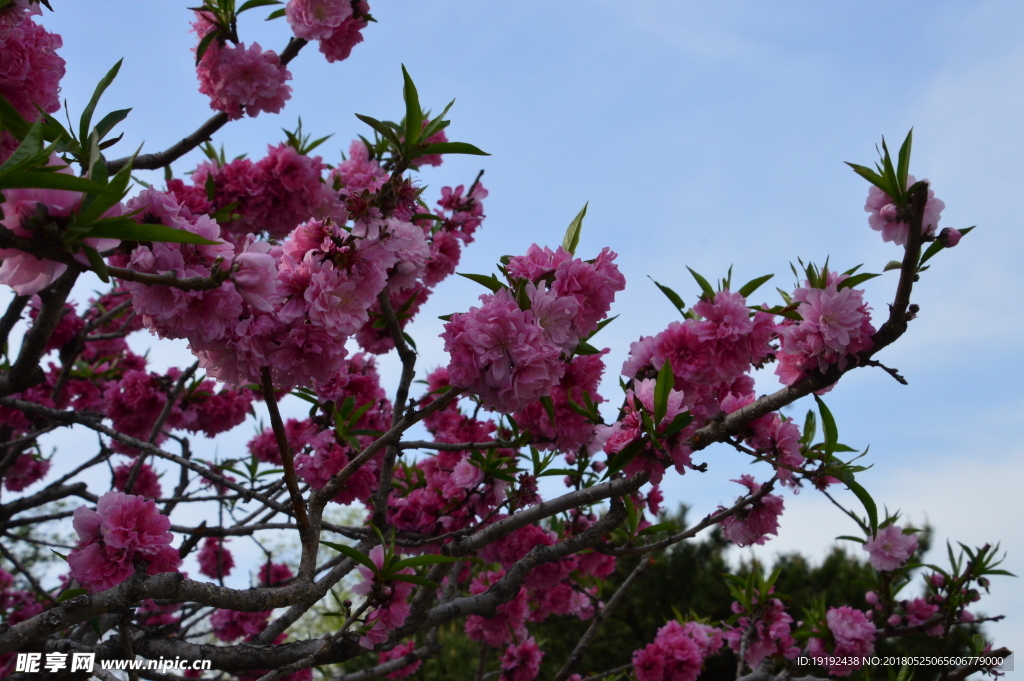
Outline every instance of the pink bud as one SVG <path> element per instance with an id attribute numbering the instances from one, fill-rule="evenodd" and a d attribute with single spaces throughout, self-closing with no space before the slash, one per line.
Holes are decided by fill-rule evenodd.
<path id="1" fill-rule="evenodd" d="M 896 222 L 899 209 L 895 204 L 890 203 L 881 208 L 879 213 L 883 220 L 889 223 Z"/>
<path id="2" fill-rule="evenodd" d="M 962 236 L 961 232 L 953 228 L 943 228 L 940 232 L 937 238 L 942 245 L 947 248 L 951 248 L 956 246 L 959 243 Z"/>
<path id="3" fill-rule="evenodd" d="M 887 621 L 890 626 L 895 627 L 899 625 L 901 621 L 901 616 L 894 614 L 889 617 Z"/>
<path id="4" fill-rule="evenodd" d="M 874 591 L 870 591 L 865 594 L 865 601 L 870 605 L 876 605 L 878 602 L 878 596 Z"/>
<path id="5" fill-rule="evenodd" d="M 934 573 L 930 575 L 929 580 L 932 586 L 938 589 L 944 586 L 945 582 L 944 576 L 940 573 Z"/>
<path id="6" fill-rule="evenodd" d="M 965 610 L 960 613 L 960 621 L 967 623 L 975 621 L 975 616 L 967 610 Z"/>

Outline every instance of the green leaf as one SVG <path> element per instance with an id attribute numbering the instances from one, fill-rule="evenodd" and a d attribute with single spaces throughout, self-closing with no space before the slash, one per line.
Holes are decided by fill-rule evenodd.
<path id="1" fill-rule="evenodd" d="M 66 562 L 67 560 L 67 555 L 60 553 L 53 549 L 50 549 L 53 554 L 54 554 Z"/>
<path id="2" fill-rule="evenodd" d="M 427 126 L 423 130 L 421 134 L 421 139 L 428 139 L 441 130 L 447 128 L 451 121 L 442 120 L 451 108 L 455 102 L 454 98 L 444 109 L 439 115 L 429 122 Z"/>
<path id="3" fill-rule="evenodd" d="M 670 301 L 677 310 L 685 316 L 686 307 L 683 300 L 675 291 L 668 287 L 661 284 L 652 278 L 651 279 L 659 289 Z"/>
<path id="4" fill-rule="evenodd" d="M 109 273 L 106 264 L 103 259 L 95 249 L 82 243 L 81 247 L 85 254 L 93 270 L 105 284 L 110 282 Z"/>
<path id="5" fill-rule="evenodd" d="M 897 168 L 896 173 L 897 181 L 901 187 L 907 187 L 912 141 L 912 137 L 913 129 L 911 128 L 902 145 L 899 151 Z"/>
<path id="6" fill-rule="evenodd" d="M 385 139 L 392 143 L 396 147 L 400 147 L 401 144 L 397 135 L 391 127 L 380 121 L 371 117 L 359 114 L 354 115 L 368 125 L 381 135 Z"/>
<path id="7" fill-rule="evenodd" d="M 739 291 L 739 294 L 746 298 L 750 296 L 754 292 L 762 285 L 772 278 L 775 274 L 769 274 L 754 279 L 745 284 Z"/>
<path id="8" fill-rule="evenodd" d="M 210 240 L 188 231 L 174 228 L 159 224 L 140 224 L 125 218 L 109 218 L 97 221 L 87 235 L 90 238 L 115 238 L 125 241 L 158 242 L 204 245 L 216 245 L 222 242 Z"/>
<path id="9" fill-rule="evenodd" d="M 603 352 L 585 341 L 581 341 L 574 350 L 574 354 L 579 355 L 592 355 L 599 354 Z"/>
<path id="10" fill-rule="evenodd" d="M 650 526 L 639 532 L 638 536 L 648 535 L 666 531 L 673 531 L 678 528 L 675 524 L 668 522 L 664 522 Z"/>
<path id="11" fill-rule="evenodd" d="M 587 202 L 568 227 L 563 238 L 562 247 L 571 254 L 574 255 L 579 242 L 581 231 L 583 218 L 585 217 L 589 203 Z"/>
<path id="12" fill-rule="evenodd" d="M 850 277 L 842 281 L 837 287 L 837 291 L 848 288 L 852 288 L 864 282 L 877 277 L 881 274 L 867 273 L 862 273 Z"/>
<path id="13" fill-rule="evenodd" d="M 678 433 L 688 426 L 693 420 L 693 418 L 689 411 L 678 413 L 666 429 L 664 434 L 667 438 Z"/>
<path id="14" fill-rule="evenodd" d="M 805 420 L 802 435 L 799 441 L 805 445 L 809 445 L 815 438 L 817 427 L 815 414 L 813 410 L 808 410 Z"/>
<path id="15" fill-rule="evenodd" d="M 411 583 L 433 589 L 439 588 L 439 584 L 426 578 L 415 575 L 399 574 L 393 574 L 388 579 L 390 580 Z"/>
<path id="16" fill-rule="evenodd" d="M 667 412 L 667 405 L 670 393 L 674 386 L 674 375 L 670 362 L 665 360 L 658 374 L 654 391 L 654 424 L 656 428 L 663 420 Z"/>
<path id="17" fill-rule="evenodd" d="M 270 21 L 279 18 L 283 17 L 287 14 L 285 9 L 274 10 L 267 18 L 266 21 Z"/>
<path id="18" fill-rule="evenodd" d="M 712 301 L 715 295 L 714 290 L 706 279 L 691 268 L 687 267 L 691 274 L 697 282 L 702 291 L 702 298 L 705 298 Z"/>
<path id="19" fill-rule="evenodd" d="M 452 557 L 436 554 L 426 554 L 403 559 L 394 564 L 390 569 L 396 571 L 409 567 L 413 568 L 442 563 L 450 563 L 458 561 L 459 558 Z"/>
<path id="20" fill-rule="evenodd" d="M 247 0 L 236 10 L 236 15 L 240 14 L 248 10 L 264 6 L 277 5 L 283 4 L 280 0 Z"/>
<path id="21" fill-rule="evenodd" d="M 896 193 L 890 195 L 899 205 L 905 204 L 906 190 L 906 185 L 900 185 L 897 178 L 895 169 L 892 163 L 892 159 L 887 147 L 886 141 L 883 136 L 882 142 L 883 156 L 882 160 L 884 168 L 883 172 L 885 177 L 894 189 Z"/>
<path id="22" fill-rule="evenodd" d="M 542 396 L 539 400 L 543 406 L 548 416 L 550 423 L 554 428 L 556 425 L 556 417 L 554 404 L 550 396 Z"/>
<path id="23" fill-rule="evenodd" d="M 838 430 L 834 419 L 831 413 L 821 398 L 816 395 L 814 397 L 819 409 L 822 420 L 822 425 L 824 433 L 826 454 L 830 457 L 835 450 L 838 441 Z"/>
<path id="24" fill-rule="evenodd" d="M 366 555 L 349 546 L 341 544 L 321 540 L 320 543 L 336 550 L 366 567 L 370 569 L 374 574 L 378 574 L 379 571 L 375 563 Z"/>
<path id="25" fill-rule="evenodd" d="M 103 93 L 116 77 L 122 64 L 123 58 L 116 63 L 98 83 L 89 102 L 81 114 L 80 123 L 79 140 L 84 144 L 90 137 L 90 132 L 91 120 L 99 100 Z"/>
<path id="26" fill-rule="evenodd" d="M 218 39 L 221 33 L 219 29 L 214 29 L 204 36 L 197 47 L 196 54 L 196 66 L 200 63 L 205 53 L 213 42 Z"/>
<path id="27" fill-rule="evenodd" d="M 878 518 L 876 505 L 869 493 L 858 483 L 850 476 L 845 483 L 861 502 L 867 513 L 869 524 L 872 534 L 876 533 L 878 526 Z"/>
<path id="28" fill-rule="evenodd" d="M 418 142 L 423 128 L 423 117 L 417 90 L 403 63 L 402 68 L 404 82 L 403 95 L 406 106 L 405 135 L 405 144 L 409 149 Z"/>
<path id="29" fill-rule="evenodd" d="M 889 261 L 883 269 L 883 273 L 888 271 L 901 269 L 902 265 L 900 261 L 893 260 Z"/>
<path id="30" fill-rule="evenodd" d="M 67 589 L 61 593 L 56 600 L 56 602 L 62 602 L 68 600 L 77 596 L 82 595 L 89 592 L 83 588 Z"/>
<path id="31" fill-rule="evenodd" d="M 427 147 L 418 153 L 418 156 L 452 153 L 457 154 L 469 154 L 474 155 L 489 156 L 490 154 L 481 150 L 472 144 L 461 142 L 442 142 L 432 144 Z"/>
<path id="32" fill-rule="evenodd" d="M 10 103 L 1 93 L 0 96 L 0 121 L 2 124 L 1 128 L 14 136 L 19 142 L 23 140 L 25 136 L 32 127 Z"/>
<path id="33" fill-rule="evenodd" d="M 643 448 L 643 442 L 640 438 L 632 442 L 612 457 L 608 462 L 608 467 L 604 478 L 608 478 L 618 472 L 632 461 L 635 456 L 641 452 Z"/>
<path id="34" fill-rule="evenodd" d="M 869 182 L 880 189 L 890 197 L 894 197 L 894 190 L 887 179 L 873 170 L 869 168 L 851 163 L 846 162 L 847 165 Z"/>
<path id="35" fill-rule="evenodd" d="M 56 189 L 86 193 L 111 193 L 110 189 L 89 179 L 63 173 L 43 171 L 22 171 L 13 173 L 6 173 L 0 176 L 0 189 L 29 188 Z"/>
<path id="36" fill-rule="evenodd" d="M 857 542 L 862 544 L 866 543 L 865 538 L 846 535 L 836 537 L 837 540 L 847 540 Z"/>
<path id="37" fill-rule="evenodd" d="M 130 108 L 114 111 L 109 113 L 97 124 L 95 129 L 98 139 L 101 140 L 121 121 L 125 119 L 132 109 Z"/>
<path id="38" fill-rule="evenodd" d="M 497 292 L 503 288 L 508 288 L 498 280 L 493 274 L 489 276 L 477 274 L 457 273 L 458 275 L 480 284 L 484 286 L 493 292 Z"/>

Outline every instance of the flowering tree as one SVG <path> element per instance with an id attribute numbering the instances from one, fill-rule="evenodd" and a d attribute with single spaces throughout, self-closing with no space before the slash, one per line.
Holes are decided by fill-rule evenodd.
<path id="1" fill-rule="evenodd" d="M 403 69 L 405 112 L 399 123 L 358 115 L 370 128 L 336 168 L 311 153 L 320 144 L 298 129 L 260 159 L 227 159 L 206 142 L 230 120 L 280 111 L 291 96 L 289 64 L 313 40 L 329 62 L 347 59 L 372 17 L 364 0 L 291 0 L 268 18 L 286 18 L 293 34 L 280 54 L 240 40 L 238 17 L 282 2 L 207 0 L 193 14 L 198 85 L 217 114 L 165 152 L 107 159 L 126 110 L 94 115 L 120 64 L 103 77 L 74 131 L 57 121 L 61 39 L 38 25 L 39 2 L 18 0 L 0 5 L 0 259 L 0 282 L 15 292 L 0 325 L 4 346 L 28 310 L 20 347 L 7 350 L 0 380 L 0 472 L 6 492 L 0 508 L 1 553 L 11 570 L 0 572 L 0 663 L 6 672 L 33 672 L 27 652 L 45 655 L 58 670 L 62 654 L 91 653 L 98 659 L 202 660 L 241 679 L 311 679 L 313 666 L 338 665 L 341 679 L 401 678 L 439 651 L 438 628 L 457 621 L 480 649 L 479 675 L 526 681 L 536 677 L 544 654 L 530 627 L 552 616 L 574 616 L 592 623 L 554 678 L 597 678 L 624 671 L 642 681 L 695 680 L 708 657 L 733 654 L 740 679 L 785 678 L 794 673 L 845 675 L 860 667 L 882 639 L 931 635 L 948 651 L 1000 562 L 993 547 L 964 548 L 945 566 L 920 564 L 915 531 L 875 505 L 822 397 L 848 372 L 873 366 L 904 380 L 876 357 L 904 334 L 917 312 L 911 293 L 933 258 L 970 231 L 938 227 L 943 203 L 909 173 L 911 137 L 873 168 L 851 166 L 869 182 L 869 224 L 902 253 L 886 267 L 900 275 L 886 315 L 874 319 L 859 285 L 878 274 L 800 262 L 795 285 L 774 306 L 752 298 L 771 274 L 736 286 L 730 273 L 715 285 L 693 271 L 701 295 L 693 307 L 659 284 L 682 318 L 637 339 L 621 371 L 621 400 L 599 394 L 605 364 L 597 337 L 626 282 L 609 248 L 576 257 L 586 207 L 572 220 L 558 248 L 534 245 L 521 255 L 502 257 L 496 274 L 461 274 L 487 288 L 476 306 L 442 318 L 447 367 L 419 367 L 415 340 L 403 330 L 440 283 L 452 274 L 484 220 L 482 180 L 443 190 L 433 209 L 412 173 L 451 154 L 486 154 L 471 144 L 447 140 L 449 105 L 436 116 L 423 110 L 413 79 Z M 785 504 L 778 488 L 828 490 L 852 489 L 863 508 L 847 510 L 876 574 L 863 602 L 792 615 L 774 589 L 775 575 L 727 576 L 735 616 L 725 622 L 673 619 L 621 670 L 576 669 L 603 623 L 652 562 L 644 559 L 615 591 L 604 588 L 621 555 L 652 556 L 715 525 L 738 547 L 765 543 L 776 531 Z M 663 476 L 712 470 L 699 453 L 719 443 L 760 464 L 738 480 L 740 497 L 687 528 L 657 521 Z M 72 517 L 76 537 L 56 589 L 20 559 L 24 546 L 47 540 L 11 530 Z M 268 559 L 254 569 L 252 589 L 227 588 L 222 578 L 239 570 L 230 543 L 285 532 L 302 545 L 297 563 Z M 252 412 L 266 415 L 271 425 L 226 460 L 203 461 L 192 454 L 192 439 L 233 430 Z M 162 339 L 187 339 L 194 364 L 155 374 L 125 340 L 143 328 Z M 185 180 L 168 179 L 165 190 L 130 188 L 132 169 L 161 169 L 203 144 L 209 157 Z M 41 456 L 40 436 L 70 426 L 97 432 L 100 450 Z M 352 598 L 336 598 L 328 635 L 296 638 L 293 624 L 348 583 Z M 962 678 L 1007 653 L 976 637 L 964 642 L 973 655 L 948 662 L 947 677 Z M 392 352 L 401 360 L 401 379 L 390 393 L 380 384 L 374 356 Z M 94 275 L 110 288 L 85 304 L 68 300 L 75 282 Z M 751 371 L 773 365 L 783 388 L 758 397 Z M 290 394 L 310 404 L 308 418 L 283 420 L 277 403 Z M 332 504 L 358 507 L 363 522 L 343 526 L 324 518 Z M 812 394 L 817 406 L 799 425 L 778 410 Z M 174 523 L 196 505 L 218 508 L 217 522 Z M 911 599 L 899 593 L 920 569 L 927 573 L 925 594 Z M 91 469 L 110 468 L 109 490 L 81 481 Z M 542 499 L 539 478 L 561 479 L 566 489 Z M 194 551 L 201 578 L 189 578 L 179 568 Z M 72 511 L 53 506 L 72 497 L 85 502 Z"/>

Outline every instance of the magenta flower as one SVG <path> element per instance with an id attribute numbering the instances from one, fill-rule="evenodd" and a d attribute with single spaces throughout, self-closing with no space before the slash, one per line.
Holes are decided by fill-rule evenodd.
<path id="1" fill-rule="evenodd" d="M 222 641 L 231 642 L 243 637 L 250 638 L 263 631 L 267 625 L 271 611 L 245 612 L 222 609 L 218 609 L 210 616 L 210 624 L 215 636 Z"/>
<path id="2" fill-rule="evenodd" d="M 197 560 L 200 566 L 200 573 L 214 579 L 221 579 L 230 574 L 235 564 L 232 554 L 224 546 L 228 539 L 220 537 L 207 537 L 204 541 L 203 547 L 197 555 Z"/>
<path id="3" fill-rule="evenodd" d="M 4 485 L 10 492 L 20 492 L 36 482 L 44 478 L 50 469 L 51 463 L 49 459 L 38 458 L 31 454 L 21 454 L 3 475 Z"/>
<path id="4" fill-rule="evenodd" d="M 137 561 L 147 561 L 149 575 L 167 572 L 176 572 L 181 562 L 177 550 L 171 546 L 170 520 L 158 511 L 154 502 L 143 497 L 111 491 L 100 497 L 95 512 L 82 505 L 74 513 L 74 526 L 79 537 L 78 544 L 68 557 L 72 576 L 89 591 L 96 592 L 112 588 L 134 574 Z"/>
<path id="5" fill-rule="evenodd" d="M 290 0 L 286 7 L 286 17 L 296 37 L 309 41 L 329 38 L 334 31 L 347 19 L 353 15 L 351 0 Z"/>
<path id="6" fill-rule="evenodd" d="M 695 621 L 684 624 L 671 620 L 658 630 L 654 641 L 644 648 L 633 653 L 633 665 L 638 681 L 695 681 L 701 670 L 704 658 L 717 652 L 723 645 L 722 631 Z"/>
<path id="7" fill-rule="evenodd" d="M 359 0 L 355 3 L 353 15 L 341 22 L 328 37 L 320 39 L 319 50 L 330 63 L 347 59 L 355 45 L 363 41 L 362 30 L 369 24 L 365 17 L 369 12 L 369 4 L 364 0 Z"/>
<path id="8" fill-rule="evenodd" d="M 565 367 L 559 360 L 560 350 L 546 338 L 544 331 L 535 321 L 532 313 L 521 311 L 507 290 L 503 289 L 494 295 L 481 295 L 482 307 L 471 307 L 467 313 L 453 315 L 441 336 L 445 341 L 445 350 L 452 356 L 448 368 L 453 385 L 467 389 L 481 397 L 485 406 L 496 411 L 508 413 L 549 393 L 552 385 L 562 377 Z"/>
<path id="9" fill-rule="evenodd" d="M 878 571 L 891 571 L 900 567 L 911 557 L 918 547 L 918 543 L 915 534 L 905 534 L 900 526 L 890 525 L 882 529 L 879 529 L 874 537 L 863 545 L 863 549 L 869 552 L 871 565 Z"/>
<path id="10" fill-rule="evenodd" d="M 531 637 L 516 645 L 510 645 L 506 650 L 501 662 L 502 673 L 500 678 L 504 681 L 533 681 L 537 676 L 539 672 L 541 661 L 545 653 L 538 648 L 535 639 Z"/>
<path id="11" fill-rule="evenodd" d="M 378 662 L 381 664 L 391 661 L 401 659 L 406 655 L 415 651 L 416 647 L 416 640 L 411 640 L 406 643 L 397 645 L 389 651 L 383 651 L 378 654 Z M 422 664 L 422 660 L 416 660 L 408 665 L 388 674 L 386 678 L 391 679 L 399 679 L 404 678 L 416 672 Z"/>
<path id="12" fill-rule="evenodd" d="M 140 468 L 139 473 L 131 491 L 148 499 L 156 499 L 162 497 L 162 489 L 160 485 L 158 476 L 150 465 L 143 463 Z M 118 466 L 114 470 L 114 478 L 113 485 L 116 490 L 123 492 L 135 463 L 133 461 Z"/>
<path id="13" fill-rule="evenodd" d="M 365 623 L 368 629 L 360 639 L 359 644 L 366 648 L 371 648 L 387 640 L 388 634 L 395 629 L 403 625 L 410 611 L 408 600 L 414 585 L 401 581 L 380 582 L 378 578 L 379 572 L 384 569 L 385 554 L 382 545 L 377 545 L 370 550 L 369 557 L 377 568 L 376 572 L 362 565 L 358 569 L 363 581 L 355 586 L 352 591 L 369 599 L 374 606 L 367 613 Z M 413 568 L 405 568 L 397 574 L 414 574 Z"/>
<path id="14" fill-rule="evenodd" d="M 828 657 L 837 663 L 825 666 L 831 675 L 846 676 L 862 666 L 856 661 L 863 656 L 871 655 L 874 651 L 875 628 L 866 614 L 849 606 L 843 606 L 836 608 L 830 608 L 826 616 L 829 632 L 833 644 L 830 652 L 823 638 L 813 637 L 808 641 L 807 651 L 809 655 Z"/>

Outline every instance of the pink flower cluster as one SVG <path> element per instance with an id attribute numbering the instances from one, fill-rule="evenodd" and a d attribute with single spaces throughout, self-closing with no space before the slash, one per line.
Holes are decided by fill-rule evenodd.
<path id="1" fill-rule="evenodd" d="M 799 484 L 796 475 L 807 462 L 801 451 L 801 430 L 791 419 L 783 417 L 775 412 L 749 422 L 746 426 L 747 436 L 743 439 L 747 444 L 773 461 L 776 466 L 776 476 L 785 486 L 794 486 Z M 755 397 L 752 392 L 742 397 L 736 397 L 731 395 L 722 401 L 722 409 L 726 414 L 730 414 L 754 401 Z"/>
<path id="2" fill-rule="evenodd" d="M 723 410 L 728 398 L 747 399 L 754 396 L 753 381 L 748 372 L 764 363 L 774 351 L 771 342 L 777 330 L 772 315 L 766 312 L 753 312 L 747 309 L 745 297 L 727 290 L 718 292 L 712 300 L 702 300 L 694 306 L 695 316 L 680 322 L 674 322 L 655 337 L 645 336 L 630 345 L 630 354 L 622 368 L 622 375 L 629 379 L 654 378 L 666 361 L 670 363 L 674 376 L 674 385 L 684 396 L 682 407 L 694 417 L 693 423 L 679 434 L 681 439 L 687 438 L 710 418 Z"/>
<path id="3" fill-rule="evenodd" d="M 214 579 L 221 579 L 230 574 L 235 564 L 232 554 L 224 545 L 228 540 L 221 537 L 208 537 L 204 540 L 203 547 L 197 555 L 197 560 L 200 566 L 200 573 Z"/>
<path id="4" fill-rule="evenodd" d="M 243 114 L 256 117 L 261 111 L 278 114 L 291 95 L 291 88 L 285 83 L 292 77 L 273 50 L 263 51 L 257 42 L 246 48 L 243 42 L 230 46 L 216 38 L 207 48 L 197 66 L 197 76 L 200 84 L 199 91 L 210 98 L 210 108 L 225 113 L 232 120 L 241 118 Z M 213 27 L 207 16 L 201 11 L 197 11 L 193 27 L 201 41 Z"/>
<path id="5" fill-rule="evenodd" d="M 60 35 L 49 32 L 34 22 L 29 9 L 26 3 L 17 3 L 13 6 L 0 9 L 0 93 L 24 119 L 34 123 L 40 116 L 38 108 L 50 114 L 60 110 L 59 83 L 65 73 L 65 62 L 55 51 L 63 46 Z M 17 140 L 7 132 L 0 131 L 0 163 L 5 162 L 17 146 Z"/>
<path id="6" fill-rule="evenodd" d="M 865 211 L 869 212 L 869 224 L 873 230 L 881 232 L 884 242 L 892 242 L 903 247 L 907 242 L 909 227 L 891 197 L 878 188 L 872 185 L 869 189 L 868 197 L 865 206 Z M 924 235 L 934 235 L 945 203 L 935 197 L 930 185 L 922 223 L 922 231 Z M 907 177 L 907 189 L 917 181 L 913 175 Z"/>
<path id="7" fill-rule="evenodd" d="M 222 224 L 222 235 L 236 243 L 244 239 L 248 233 L 265 234 L 271 238 L 282 239 L 300 224 L 308 220 L 330 218 L 338 222 L 344 222 L 345 212 L 336 192 L 322 178 L 325 167 L 321 157 L 301 154 L 290 144 L 269 145 L 265 157 L 255 162 L 247 158 L 237 158 L 223 165 L 210 161 L 199 164 L 192 176 L 192 183 L 187 185 L 181 180 L 169 180 L 168 188 L 178 200 L 187 205 L 193 214 L 212 213 L 230 208 L 230 212 L 239 218 Z M 212 188 L 212 198 L 208 193 L 208 187 Z"/>
<path id="8" fill-rule="evenodd" d="M 767 535 L 778 535 L 778 520 L 784 509 L 783 499 L 777 495 L 767 494 L 758 501 L 745 507 L 737 513 L 724 519 L 721 523 L 722 532 L 726 538 L 741 547 L 764 544 L 768 539 Z M 732 481 L 745 486 L 751 495 L 759 491 L 761 487 L 751 475 L 742 475 L 740 479 Z M 718 510 L 724 510 L 722 506 Z"/>
<path id="9" fill-rule="evenodd" d="M 415 651 L 416 647 L 416 641 L 411 639 L 408 643 L 397 645 L 390 650 L 378 653 L 378 662 L 382 664 L 387 662 L 401 659 L 405 656 Z M 388 674 L 385 678 L 392 679 L 400 679 L 409 676 L 417 671 L 422 664 L 422 660 L 415 660 L 415 661 L 395 671 Z"/>
<path id="10" fill-rule="evenodd" d="M 413 585 L 407 582 L 392 580 L 381 582 L 375 572 L 361 565 L 358 569 L 363 581 L 353 587 L 352 591 L 368 599 L 374 605 L 367 613 L 365 619 L 366 630 L 359 642 L 364 648 L 371 648 L 387 640 L 388 634 L 395 629 L 403 625 L 410 611 L 408 600 L 413 590 Z M 379 571 L 384 569 L 384 550 L 380 544 L 370 550 L 369 557 Z M 397 574 L 415 574 L 413 568 L 404 568 Z"/>
<path id="11" fill-rule="evenodd" d="M 585 394 L 595 406 L 605 401 L 597 391 L 605 368 L 602 353 L 597 355 L 578 355 L 565 364 L 565 372 L 559 382 L 551 387 L 550 395 L 555 414 L 553 419 L 541 403 L 535 402 L 524 405 L 513 415 L 520 428 L 528 429 L 535 440 L 539 440 L 538 449 L 552 449 L 565 453 L 569 465 L 575 464 L 577 450 L 591 442 L 594 436 L 595 427 L 592 422 L 572 408 L 573 403 L 582 408 L 586 403 Z"/>
<path id="12" fill-rule="evenodd" d="M 610 456 L 620 453 L 628 446 L 646 436 L 657 439 L 661 446 L 657 448 L 650 438 L 644 444 L 644 451 L 629 462 L 623 470 L 630 476 L 644 469 L 649 471 L 651 484 L 659 484 L 667 467 L 672 464 L 680 474 L 685 473 L 686 467 L 691 466 L 690 450 L 678 435 L 665 437 L 664 432 L 675 417 L 684 411 L 684 392 L 672 389 L 669 393 L 665 414 L 660 422 L 654 423 L 655 433 L 645 433 L 643 414 L 653 420 L 655 413 L 655 396 L 656 382 L 653 378 L 634 381 L 634 388 L 627 391 L 622 418 L 610 426 L 598 426 L 598 441 L 604 441 L 603 449 Z"/>
<path id="13" fill-rule="evenodd" d="M 518 644 L 510 645 L 506 650 L 501 662 L 501 681 L 533 681 L 539 673 L 540 665 L 545 653 L 540 650 L 534 638 L 530 637 Z"/>
<path id="14" fill-rule="evenodd" d="M 78 208 L 82 198 L 81 193 L 62 190 L 29 188 L 4 190 L 3 217 L 0 224 L 18 237 L 35 241 L 47 239 L 42 228 L 49 218 L 68 216 Z M 50 284 L 66 271 L 67 264 L 40 258 L 15 248 L 0 249 L 0 284 L 10 285 L 18 295 L 34 295 Z M 82 242 L 100 251 L 118 246 L 119 240 L 90 238 Z M 70 169 L 55 155 L 51 155 L 49 166 L 63 167 L 59 172 L 70 175 Z M 122 206 L 117 204 L 104 214 L 105 217 L 120 215 Z M 78 261 L 87 264 L 86 256 L 81 252 L 75 255 Z"/>
<path id="15" fill-rule="evenodd" d="M 131 491 L 148 499 L 159 499 L 162 495 L 162 491 L 157 474 L 149 464 L 142 463 Z M 129 478 L 136 462 L 130 462 L 117 466 L 114 470 L 113 488 L 124 493 Z"/>
<path id="16" fill-rule="evenodd" d="M 842 664 L 843 661 L 855 661 L 862 656 L 871 655 L 874 651 L 875 627 L 865 613 L 848 606 L 843 606 L 836 608 L 830 608 L 826 615 L 828 628 L 827 637 L 813 637 L 808 640 L 807 655 L 818 657 L 827 657 L 838 663 L 826 667 L 829 673 L 838 676 L 847 676 L 862 665 L 858 664 Z"/>
<path id="17" fill-rule="evenodd" d="M 73 577 L 90 592 L 102 591 L 116 586 L 134 574 L 138 561 L 147 561 L 149 575 L 167 572 L 176 572 L 181 562 L 177 549 L 171 546 L 170 520 L 159 512 L 154 502 L 143 497 L 110 491 L 100 497 L 95 511 L 81 505 L 74 513 L 74 526 L 79 538 L 76 546 L 67 558 Z"/>
<path id="18" fill-rule="evenodd" d="M 44 459 L 33 454 L 26 453 L 18 456 L 10 467 L 2 473 L 5 488 L 12 492 L 20 492 L 36 482 L 43 479 L 52 465 L 49 459 Z"/>
<path id="19" fill-rule="evenodd" d="M 316 40 L 320 41 L 320 50 L 330 62 L 340 61 L 348 58 L 353 47 L 364 40 L 360 32 L 368 25 L 369 5 L 365 0 L 358 0 L 354 3 L 350 0 L 289 0 L 286 9 L 286 17 L 296 37 L 311 41 Z"/>
<path id="20" fill-rule="evenodd" d="M 509 414 L 548 394 L 566 370 L 560 354 L 571 352 L 582 338 L 597 328 L 598 322 L 606 316 L 616 292 L 624 288 L 625 282 L 614 263 L 615 255 L 605 248 L 595 260 L 587 262 L 574 258 L 561 247 L 556 252 L 533 245 L 526 255 L 512 258 L 507 266 L 511 281 L 524 280 L 530 308 L 523 311 L 508 289 L 481 296 L 482 306 L 470 308 L 467 313 L 453 315 L 441 336 L 451 357 L 448 369 L 452 383 L 479 396 L 487 408 Z M 545 278 L 554 275 L 550 289 Z"/>
<path id="21" fill-rule="evenodd" d="M 905 564 L 918 548 L 918 542 L 914 534 L 904 533 L 902 528 L 896 525 L 891 524 L 877 531 L 874 537 L 865 542 L 862 548 L 869 553 L 871 565 L 878 571 L 892 571 Z"/>
<path id="22" fill-rule="evenodd" d="M 792 635 L 790 626 L 793 621 L 778 598 L 771 598 L 765 605 L 755 604 L 755 614 L 747 613 L 737 601 L 732 604 L 732 611 L 737 614 L 742 614 L 734 626 L 723 629 L 722 635 L 734 652 L 739 654 L 747 629 L 751 630 L 745 661 L 752 668 L 756 668 L 764 658 L 777 655 L 790 659 L 796 658 L 800 651 Z"/>
<path id="23" fill-rule="evenodd" d="M 231 642 L 243 637 L 249 639 L 260 633 L 266 628 L 271 611 L 246 612 L 223 609 L 218 609 L 210 616 L 210 624 L 215 636 L 222 641 Z"/>
<path id="24" fill-rule="evenodd" d="M 793 293 L 792 301 L 799 304 L 796 310 L 803 320 L 797 323 L 787 319 L 780 328 L 781 350 L 778 356 L 779 363 L 775 371 L 784 385 L 792 385 L 809 373 L 815 371 L 825 372 L 834 363 L 844 370 L 851 361 L 856 362 L 855 355 L 873 347 L 871 337 L 875 332 L 867 305 L 863 300 L 863 291 L 851 288 L 839 289 L 839 285 L 849 277 L 828 272 L 826 288 L 814 288 L 807 282 Z"/>
<path id="25" fill-rule="evenodd" d="M 633 653 L 633 668 L 638 681 L 695 681 L 699 675 L 705 658 L 718 652 L 724 642 L 722 632 L 713 627 L 692 621 L 684 624 L 671 620 L 659 629 L 653 642 L 644 648 Z"/>

